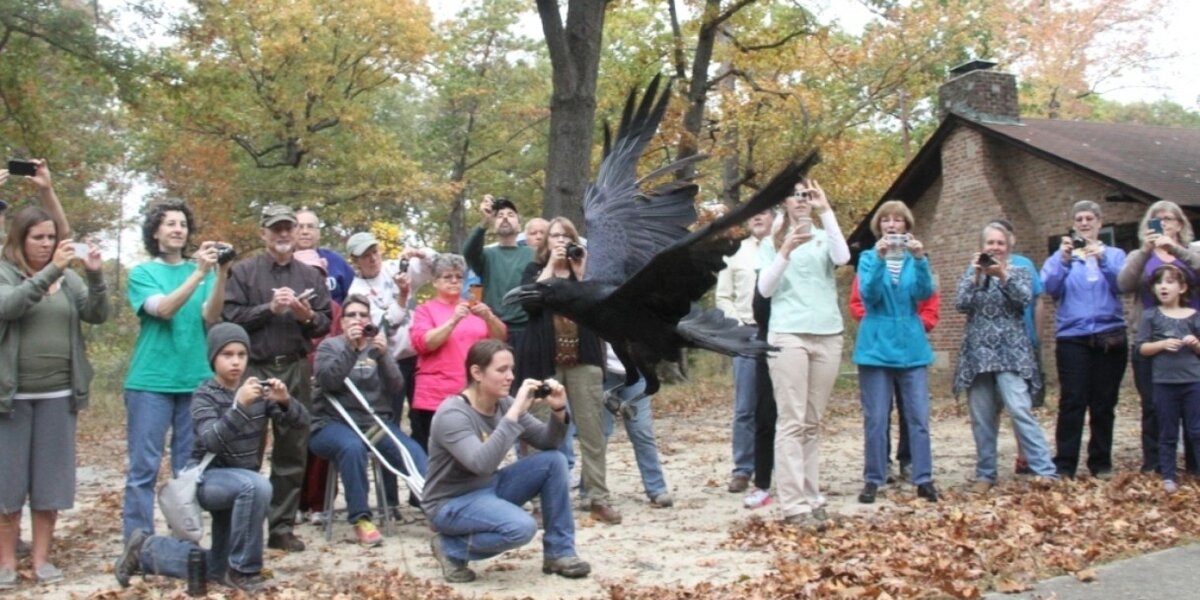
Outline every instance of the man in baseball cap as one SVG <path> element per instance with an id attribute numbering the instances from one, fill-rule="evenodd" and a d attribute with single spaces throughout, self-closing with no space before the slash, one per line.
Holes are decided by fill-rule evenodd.
<path id="1" fill-rule="evenodd" d="M 246 373 L 260 379 L 276 378 L 284 382 L 291 396 L 307 408 L 311 406 L 310 367 L 307 359 L 313 350 L 312 340 L 327 335 L 332 323 L 332 304 L 325 276 L 317 269 L 294 259 L 297 218 L 292 208 L 284 205 L 267 205 L 261 212 L 260 235 L 267 251 L 234 264 L 227 284 L 223 315 L 226 321 L 243 326 L 249 337 L 249 360 Z M 293 532 L 306 467 L 308 428 L 288 428 L 275 424 L 271 463 L 272 498 L 268 516 L 268 547 L 293 552 L 304 551 L 305 545 Z"/>
<path id="2" fill-rule="evenodd" d="M 260 225 L 266 228 L 271 228 L 277 224 L 285 221 L 289 222 L 294 226 L 298 222 L 294 211 L 290 206 L 274 204 L 264 207 L 262 211 Z"/>
<path id="3" fill-rule="evenodd" d="M 510 290 L 520 285 L 522 275 L 527 265 L 534 260 L 534 248 L 527 246 L 518 246 L 517 236 L 521 231 L 519 214 L 515 205 L 510 199 L 502 197 L 495 198 L 489 194 L 484 196 L 480 208 L 483 222 L 471 231 L 463 247 L 463 255 L 470 268 L 480 277 L 483 288 L 483 300 L 504 322 L 508 330 L 508 343 L 516 348 L 520 346 L 529 317 L 519 305 L 504 305 L 503 298 Z M 485 233 L 494 232 L 497 244 L 490 246 L 484 246 Z"/>

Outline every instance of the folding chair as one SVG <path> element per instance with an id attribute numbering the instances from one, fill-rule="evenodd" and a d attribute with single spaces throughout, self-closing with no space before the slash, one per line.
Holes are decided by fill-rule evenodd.
<path id="1" fill-rule="evenodd" d="M 418 500 L 422 499 L 425 482 L 424 477 L 418 471 L 414 461 L 406 448 L 374 411 L 348 376 L 343 382 L 365 411 L 371 416 L 375 423 L 366 433 L 362 431 L 339 401 L 329 394 L 325 394 L 325 398 L 335 409 L 346 423 L 367 446 L 371 453 L 371 461 L 378 507 L 384 515 L 385 530 L 390 536 L 393 532 L 393 519 L 391 509 L 387 503 L 383 474 L 384 467 L 405 482 L 410 491 Z M 338 480 L 338 471 L 336 461 L 331 461 L 327 478 L 325 510 L 326 514 L 324 535 L 328 542 L 332 537 L 333 513 L 334 497 Z M 407 474 L 390 464 L 376 445 L 384 439 L 389 436 L 399 451 Z"/>

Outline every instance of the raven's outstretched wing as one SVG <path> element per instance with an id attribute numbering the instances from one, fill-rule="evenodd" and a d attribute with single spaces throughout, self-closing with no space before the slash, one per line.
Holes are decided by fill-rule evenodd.
<path id="1" fill-rule="evenodd" d="M 783 201 L 791 192 L 794 186 L 819 160 L 818 154 L 814 152 L 800 162 L 790 163 L 751 199 L 735 207 L 732 211 L 684 237 L 660 252 L 609 296 L 604 302 L 651 311 L 660 318 L 675 323 L 688 314 L 691 303 L 700 299 L 715 283 L 717 274 L 724 266 L 723 257 L 735 253 L 740 240 L 719 236 L 718 234 Z"/>
<path id="2" fill-rule="evenodd" d="M 637 164 L 645 148 L 654 135 L 665 111 L 671 86 L 658 95 L 660 76 L 656 76 L 638 104 L 636 91 L 631 91 L 626 103 L 615 143 L 609 148 L 606 139 L 606 152 L 595 181 L 589 187 L 583 200 L 589 248 L 587 280 L 620 285 L 653 259 L 656 254 L 687 234 L 687 228 L 698 218 L 693 201 L 699 187 L 687 181 L 673 181 L 644 194 L 639 188 L 636 173 Z"/>

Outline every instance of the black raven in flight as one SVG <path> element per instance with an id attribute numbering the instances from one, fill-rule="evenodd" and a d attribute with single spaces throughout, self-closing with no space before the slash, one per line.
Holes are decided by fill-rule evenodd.
<path id="1" fill-rule="evenodd" d="M 656 95 L 660 79 L 656 76 L 638 105 L 635 91 L 629 94 L 616 140 L 611 148 L 606 130 L 604 156 L 595 182 L 587 189 L 584 206 L 588 240 L 588 268 L 583 282 L 557 278 L 517 287 L 506 295 L 505 302 L 545 307 L 586 326 L 610 343 L 626 371 L 624 384 L 605 395 L 610 411 L 620 390 L 637 382 L 640 375 L 646 379 L 646 391 L 626 404 L 656 393 L 660 386 L 654 367 L 661 361 L 680 361 L 682 347 L 699 347 L 729 355 L 758 356 L 771 348 L 763 342 L 751 340 L 752 331 L 715 309 L 704 310 L 693 306 L 716 282 L 717 272 L 726 266 L 722 257 L 734 254 L 741 240 L 718 234 L 783 201 L 817 159 L 815 153 L 798 163 L 790 163 L 751 199 L 694 232 L 687 229 L 698 219 L 694 201 L 699 186 L 690 181 L 676 180 L 643 192 L 639 183 L 679 168 L 680 162 L 661 168 L 639 181 L 635 166 L 662 119 L 669 96 L 669 85 L 660 97 Z"/>

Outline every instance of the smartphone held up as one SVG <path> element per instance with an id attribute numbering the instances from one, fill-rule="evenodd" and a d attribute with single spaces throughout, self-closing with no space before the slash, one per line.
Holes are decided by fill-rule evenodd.
<path id="1" fill-rule="evenodd" d="M 7 169 L 11 175 L 27 176 L 32 177 L 36 175 L 37 167 L 37 163 L 32 161 L 16 159 L 9 159 L 7 165 Z"/>

